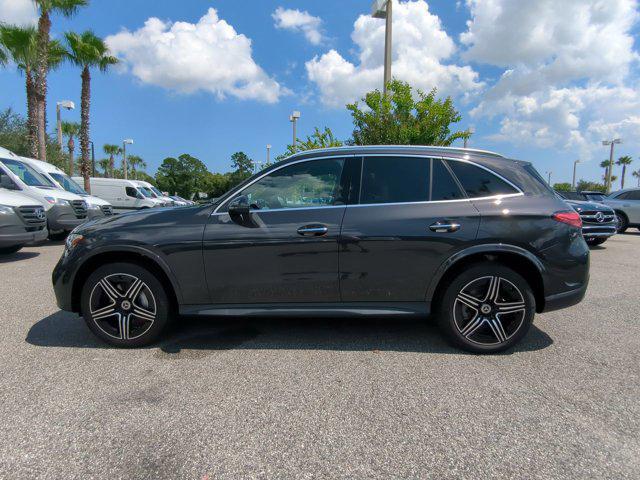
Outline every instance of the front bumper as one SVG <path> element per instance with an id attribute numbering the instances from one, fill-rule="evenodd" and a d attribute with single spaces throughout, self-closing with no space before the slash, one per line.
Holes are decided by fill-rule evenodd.
<path id="1" fill-rule="evenodd" d="M 27 224 L 17 215 L 2 215 L 0 218 L 0 247 L 9 247 L 43 241 L 47 236 L 44 219 L 40 222 L 31 224 Z"/>
<path id="2" fill-rule="evenodd" d="M 65 231 L 70 231 L 89 220 L 87 215 L 82 216 L 78 216 L 71 205 L 54 205 L 47 213 L 47 215 L 49 230 L 54 232 Z"/>
<path id="3" fill-rule="evenodd" d="M 589 225 L 583 224 L 582 232 L 585 239 L 598 238 L 607 238 L 616 235 L 617 231 L 617 227 L 616 224 L 602 225 Z"/>
<path id="4" fill-rule="evenodd" d="M 87 210 L 87 220 L 91 220 L 98 219 L 106 217 L 105 216 L 104 212 L 100 209 L 91 209 L 91 208 Z"/>

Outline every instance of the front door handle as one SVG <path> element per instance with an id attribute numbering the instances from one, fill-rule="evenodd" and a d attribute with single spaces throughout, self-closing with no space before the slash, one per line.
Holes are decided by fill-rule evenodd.
<path id="1" fill-rule="evenodd" d="M 461 227 L 461 224 L 445 221 L 439 221 L 429 226 L 430 230 L 437 233 L 450 233 L 458 231 Z"/>
<path id="2" fill-rule="evenodd" d="M 298 228 L 297 233 L 303 236 L 322 236 L 326 235 L 328 231 L 328 227 L 324 225 L 318 224 L 314 224 L 312 225 L 308 225 Z"/>

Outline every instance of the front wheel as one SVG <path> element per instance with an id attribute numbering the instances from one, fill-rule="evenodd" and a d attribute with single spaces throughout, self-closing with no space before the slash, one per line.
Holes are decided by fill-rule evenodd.
<path id="1" fill-rule="evenodd" d="M 617 232 L 619 233 L 623 233 L 628 229 L 629 223 L 629 222 L 625 214 L 618 212 L 616 212 L 617 218 Z"/>
<path id="2" fill-rule="evenodd" d="M 159 280 L 148 270 L 138 265 L 129 263 L 112 263 L 99 268 L 89 276 L 82 290 L 81 305 L 83 317 L 91 331 L 107 343 L 120 347 L 139 347 L 149 345 L 158 339 L 169 323 L 171 310 L 168 296 Z"/>
<path id="3" fill-rule="evenodd" d="M 530 329 L 535 313 L 535 299 L 532 289 L 526 280 L 516 272 L 502 265 L 489 262 L 485 262 L 474 266 L 465 270 L 450 282 L 445 291 L 439 308 L 438 317 L 440 328 L 453 345 L 470 352 L 479 353 L 493 353 L 503 351 L 518 343 Z"/>

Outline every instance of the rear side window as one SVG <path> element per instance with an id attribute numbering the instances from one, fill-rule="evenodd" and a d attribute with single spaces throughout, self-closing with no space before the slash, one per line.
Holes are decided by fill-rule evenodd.
<path id="1" fill-rule="evenodd" d="M 519 193 L 516 189 L 487 170 L 465 162 L 455 161 L 447 161 L 448 164 L 470 198 L 476 198 Z"/>
<path id="2" fill-rule="evenodd" d="M 396 157 L 365 157 L 363 166 L 360 204 L 378 204 L 429 201 L 430 170 L 430 158 Z"/>
<path id="3" fill-rule="evenodd" d="M 431 201 L 454 200 L 465 198 L 463 194 L 448 168 L 441 160 L 435 159 L 434 158 L 432 174 L 433 175 L 431 197 Z"/>

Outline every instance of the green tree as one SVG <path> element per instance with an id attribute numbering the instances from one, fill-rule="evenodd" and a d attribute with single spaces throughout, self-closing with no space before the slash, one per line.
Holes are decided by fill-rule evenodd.
<path id="1" fill-rule="evenodd" d="M 640 169 L 635 171 L 634 172 L 633 170 L 632 175 L 637 178 L 638 182 L 638 187 L 640 187 Z"/>
<path id="2" fill-rule="evenodd" d="M 254 171 L 255 165 L 252 159 L 243 152 L 235 152 L 231 157 L 231 163 L 233 168 L 235 172 L 242 175 L 246 175 L 250 176 Z"/>
<path id="3" fill-rule="evenodd" d="M 608 160 L 604 160 L 600 163 L 600 167 L 604 169 L 604 173 L 603 178 L 605 183 L 606 183 L 608 175 L 608 171 L 610 166 L 610 160 L 606 159 Z"/>
<path id="4" fill-rule="evenodd" d="M 129 169 L 128 176 L 133 179 L 140 180 L 142 179 L 138 177 L 138 174 L 143 172 L 138 171 L 141 169 L 143 170 L 147 168 L 147 163 L 140 157 L 136 155 L 127 155 L 127 164 Z"/>
<path id="5" fill-rule="evenodd" d="M 79 8 L 88 5 L 88 0 L 32 0 L 39 12 L 36 52 L 36 65 L 34 83 L 36 102 L 37 132 L 38 148 L 41 160 L 47 160 L 46 138 L 47 134 L 46 104 L 47 88 L 47 76 L 51 66 L 49 62 L 50 58 L 50 48 L 51 14 L 60 14 L 66 17 L 70 17 L 76 13 Z"/>
<path id="6" fill-rule="evenodd" d="M 624 189 L 625 179 L 627 166 L 631 164 L 633 160 L 631 156 L 623 156 L 618 159 L 616 163 L 618 166 L 622 166 L 621 183 L 621 188 Z"/>
<path id="7" fill-rule="evenodd" d="M 461 116 L 454 106 L 451 97 L 441 100 L 436 98 L 437 90 L 433 89 L 428 95 L 417 89 L 417 100 L 413 99 L 412 88 L 408 83 L 393 79 L 388 86 L 388 93 L 385 97 L 379 90 L 367 93 L 362 100 L 367 108 L 361 108 L 358 102 L 346 106 L 351 113 L 354 122 L 353 141 L 355 145 L 387 145 L 391 144 L 406 145 L 429 145 L 448 146 L 458 139 L 468 138 L 471 134 L 467 131 L 452 131 L 451 126 L 461 120 Z"/>
<path id="8" fill-rule="evenodd" d="M 109 174 L 112 178 L 114 176 L 115 166 L 115 155 L 122 155 L 123 151 L 122 147 L 112 144 L 106 144 L 103 146 L 103 150 L 106 155 L 109 155 Z"/>
<path id="9" fill-rule="evenodd" d="M 182 154 L 177 158 L 169 157 L 164 159 L 155 176 L 156 182 L 159 189 L 174 194 L 189 198 L 195 193 L 205 190 L 208 185 L 207 181 L 210 174 L 204 164 L 198 159 L 188 154 Z"/>
<path id="10" fill-rule="evenodd" d="M 69 156 L 68 172 L 70 177 L 74 175 L 74 167 L 75 163 L 74 157 L 75 143 L 75 139 L 78 135 L 80 131 L 80 124 L 76 122 L 71 122 L 63 121 L 61 125 L 62 132 L 64 136 L 68 139 L 67 144 Z"/>
<path id="11" fill-rule="evenodd" d="M 33 158 L 39 158 L 37 134 L 37 100 L 34 79 L 34 69 L 37 59 L 37 30 L 32 27 L 21 27 L 6 25 L 0 25 L 0 47 L 7 53 L 9 57 L 25 75 L 27 107 L 27 120 L 29 148 L 29 156 Z M 65 57 L 66 51 L 59 41 L 51 40 L 49 47 L 49 62 L 50 68 L 56 68 Z"/>
<path id="12" fill-rule="evenodd" d="M 110 55 L 109 50 L 103 40 L 90 31 L 80 34 L 69 32 L 64 35 L 69 49 L 69 60 L 82 69 L 81 76 L 82 81 L 81 92 L 81 123 L 80 138 L 82 163 L 81 164 L 81 173 L 84 179 L 84 189 L 90 193 L 90 182 L 89 178 L 91 173 L 90 148 L 89 144 L 90 134 L 89 130 L 90 118 L 91 82 L 91 68 L 98 68 L 104 72 L 111 66 L 118 62 L 117 58 Z"/>
<path id="13" fill-rule="evenodd" d="M 606 193 L 606 187 L 604 184 L 588 181 L 581 179 L 577 184 L 577 191 L 597 191 L 601 192 Z"/>
<path id="14" fill-rule="evenodd" d="M 322 131 L 317 127 L 315 127 L 313 135 L 307 136 L 305 140 L 297 139 L 297 144 L 295 149 L 293 145 L 288 145 L 286 152 L 276 158 L 277 161 L 281 160 L 298 152 L 310 150 L 343 146 L 345 144 L 336 138 L 330 128 L 326 127 Z M 266 168 L 269 165 L 265 165 Z"/>
<path id="15" fill-rule="evenodd" d="M 110 170 L 110 159 L 108 158 L 104 158 L 99 160 L 98 161 L 98 167 L 102 169 L 103 173 L 103 177 L 106 178 L 109 176 Z"/>
<path id="16" fill-rule="evenodd" d="M 556 183 L 553 185 L 553 189 L 557 191 L 572 191 L 572 185 L 569 183 Z"/>
<path id="17" fill-rule="evenodd" d="M 204 191 L 212 198 L 216 198 L 221 196 L 225 193 L 230 190 L 233 180 L 230 173 L 223 174 L 219 173 L 210 173 L 206 178 Z"/>

